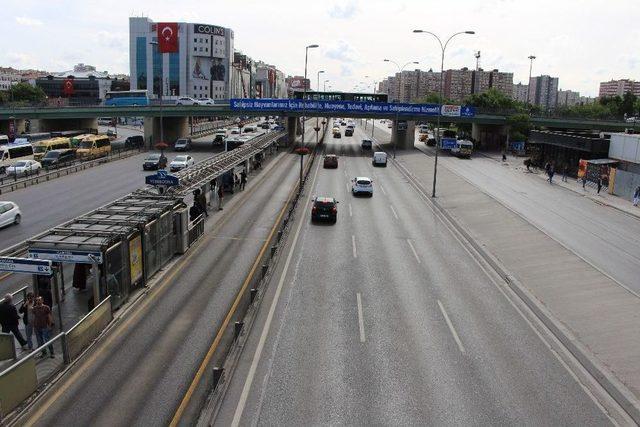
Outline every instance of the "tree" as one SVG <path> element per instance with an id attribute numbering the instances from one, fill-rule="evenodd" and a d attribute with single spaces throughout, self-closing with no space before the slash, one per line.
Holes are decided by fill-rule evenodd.
<path id="1" fill-rule="evenodd" d="M 429 93 L 419 101 L 419 103 L 436 104 L 454 104 L 454 101 L 446 98 L 442 99 L 438 93 L 432 92 L 430 93 Z"/>
<path id="2" fill-rule="evenodd" d="M 41 87 L 35 86 L 31 86 L 30 84 L 21 82 L 16 84 L 12 86 L 9 92 L 9 97 L 10 101 L 17 102 L 25 101 L 30 102 L 41 102 L 46 99 L 46 95 Z"/>
<path id="3" fill-rule="evenodd" d="M 509 137 L 511 141 L 525 141 L 527 138 L 531 129 L 531 125 L 530 118 L 529 114 L 521 113 L 520 113 L 509 116 L 507 119 L 507 123 L 509 126 Z"/>
<path id="4" fill-rule="evenodd" d="M 515 109 L 516 105 L 515 101 L 494 88 L 491 88 L 485 92 L 478 94 L 473 94 L 465 99 L 464 103 L 486 111 L 502 111 Z"/>

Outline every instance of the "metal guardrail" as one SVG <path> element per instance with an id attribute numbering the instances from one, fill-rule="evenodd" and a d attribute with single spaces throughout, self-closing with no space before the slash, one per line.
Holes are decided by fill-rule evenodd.
<path id="1" fill-rule="evenodd" d="M 196 241 L 204 234 L 204 223 L 205 223 L 203 214 L 201 214 L 192 223 L 188 225 L 188 243 L 189 247 Z"/>
<path id="2" fill-rule="evenodd" d="M 27 176 L 21 179 L 4 177 L 0 179 L 0 194 L 9 192 L 53 179 L 93 167 L 97 165 L 124 158 L 143 152 L 143 148 L 132 148 L 130 149 L 120 149 L 110 152 L 115 154 L 109 154 L 108 156 L 95 158 L 89 160 L 79 161 L 68 166 L 51 169 L 45 169 L 46 172 Z"/>

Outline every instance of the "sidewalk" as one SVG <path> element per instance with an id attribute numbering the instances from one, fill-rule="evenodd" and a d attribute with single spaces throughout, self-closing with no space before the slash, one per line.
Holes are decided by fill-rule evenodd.
<path id="1" fill-rule="evenodd" d="M 600 194 L 597 194 L 596 184 L 588 181 L 584 190 L 582 187 L 582 181 L 568 176 L 568 182 L 562 182 L 562 173 L 555 173 L 553 181 L 553 185 L 557 185 L 567 189 L 590 199 L 597 203 L 608 206 L 630 215 L 640 218 L 640 207 L 634 207 L 632 202 L 612 194 L 608 194 L 608 188 L 602 187 Z M 502 162 L 501 153 L 497 152 L 476 152 L 476 155 L 480 155 L 485 157 L 507 165 L 514 170 L 527 172 L 526 168 L 523 164 L 525 157 L 518 157 L 507 154 L 507 162 Z M 546 181 L 548 178 L 543 169 L 537 168 L 538 169 L 531 168 L 530 174 Z"/>

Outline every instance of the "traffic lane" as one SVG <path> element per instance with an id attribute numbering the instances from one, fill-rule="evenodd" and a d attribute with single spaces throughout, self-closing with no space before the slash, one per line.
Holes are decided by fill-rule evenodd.
<path id="1" fill-rule="evenodd" d="M 373 199 L 343 199 L 351 208 L 341 207 L 339 223 L 329 229 L 307 225 L 296 253 L 302 254 L 284 283 L 293 283 L 282 293 L 290 296 L 276 312 L 285 312 L 273 325 L 265 348 L 271 351 L 261 358 L 243 419 L 244 423 L 297 425 L 346 423 L 387 424 L 429 423 L 434 424 L 518 423 L 569 424 L 603 425 L 607 419 L 474 262 L 468 263 L 469 255 L 423 206 L 415 203 L 416 196 L 400 175 L 389 168 L 372 171 L 368 155 L 362 155 L 354 143 L 334 150 L 343 154 L 341 166 L 347 169 L 343 176 L 373 175 L 378 183 Z M 335 171 L 325 171 L 333 177 L 328 184 L 323 170 L 319 175 L 314 193 L 348 194 L 344 179 L 335 180 Z M 217 424 L 228 424 L 235 410 L 233 397 L 238 395 L 238 382 L 235 378 Z M 457 327 L 463 350 L 458 344 L 448 322 Z M 364 334 L 359 333 L 359 311 L 363 313 Z M 396 215 L 389 207 L 398 204 Z M 428 224 L 424 229 L 414 224 Z"/>
<path id="2" fill-rule="evenodd" d="M 637 279 L 640 275 L 640 242 L 635 236 L 640 235 L 640 220 L 603 205 L 598 204 L 587 198 L 559 186 L 553 186 L 539 179 L 534 179 L 522 171 L 515 171 L 485 157 L 475 156 L 469 161 L 445 155 L 440 156 L 441 164 L 460 175 L 516 212 L 549 235 L 624 285 L 640 293 L 640 283 Z M 418 149 L 430 155 L 433 150 L 420 143 L 415 143 Z"/>
<path id="3" fill-rule="evenodd" d="M 81 361 L 81 373 L 72 381 L 66 378 L 60 386 L 68 387 L 36 421 L 38 425 L 154 425 L 167 424 L 189 385 L 214 336 L 272 225 L 296 177 L 294 156 L 286 155 L 284 159 L 254 191 L 247 189 L 245 203 L 235 209 L 230 206 L 223 212 L 230 216 L 222 226 L 204 236 L 201 244 L 194 249 L 184 268 L 169 276 L 166 285 L 157 285 L 146 298 L 109 336 L 94 353 L 95 357 Z"/>
<path id="4" fill-rule="evenodd" d="M 22 213 L 22 220 L 21 224 L 0 229 L 0 250 L 21 242 L 37 234 L 99 207 L 144 186 L 144 177 L 152 172 L 142 170 L 143 161 L 150 153 L 144 152 L 130 157 L 114 161 L 12 192 L 0 195 L 0 200 L 8 200 L 17 203 Z M 198 152 L 188 152 L 197 162 L 213 156 L 213 152 L 206 151 Z M 170 162 L 178 153 L 167 153 Z"/>

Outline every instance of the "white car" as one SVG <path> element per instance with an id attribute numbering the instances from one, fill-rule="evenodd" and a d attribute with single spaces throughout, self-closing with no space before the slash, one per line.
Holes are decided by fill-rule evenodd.
<path id="1" fill-rule="evenodd" d="M 180 97 L 176 100 L 175 105 L 189 105 L 193 106 L 196 105 L 200 105 L 199 101 L 193 98 L 189 97 Z"/>
<path id="2" fill-rule="evenodd" d="M 21 212 L 17 204 L 9 201 L 0 201 L 0 227 L 2 227 L 13 224 L 20 224 L 21 220 Z"/>
<path id="3" fill-rule="evenodd" d="M 381 166 L 386 167 L 387 165 L 387 153 L 385 152 L 374 152 L 372 160 L 372 164 L 374 167 L 377 166 Z"/>
<path id="4" fill-rule="evenodd" d="M 215 103 L 213 99 L 209 98 L 201 98 L 196 100 L 201 105 L 214 105 Z"/>
<path id="5" fill-rule="evenodd" d="M 175 157 L 173 161 L 169 165 L 170 171 L 175 172 L 173 171 L 178 171 L 189 167 L 194 165 L 195 161 L 193 157 L 189 155 L 180 155 Z"/>
<path id="6" fill-rule="evenodd" d="M 42 167 L 40 163 L 34 160 L 22 160 L 15 163 L 15 164 L 6 168 L 6 174 L 19 176 L 24 175 L 29 175 L 37 173 Z"/>
<path id="7" fill-rule="evenodd" d="M 373 197 L 373 182 L 371 178 L 365 177 L 357 177 L 352 180 L 352 195 L 366 194 Z"/>

